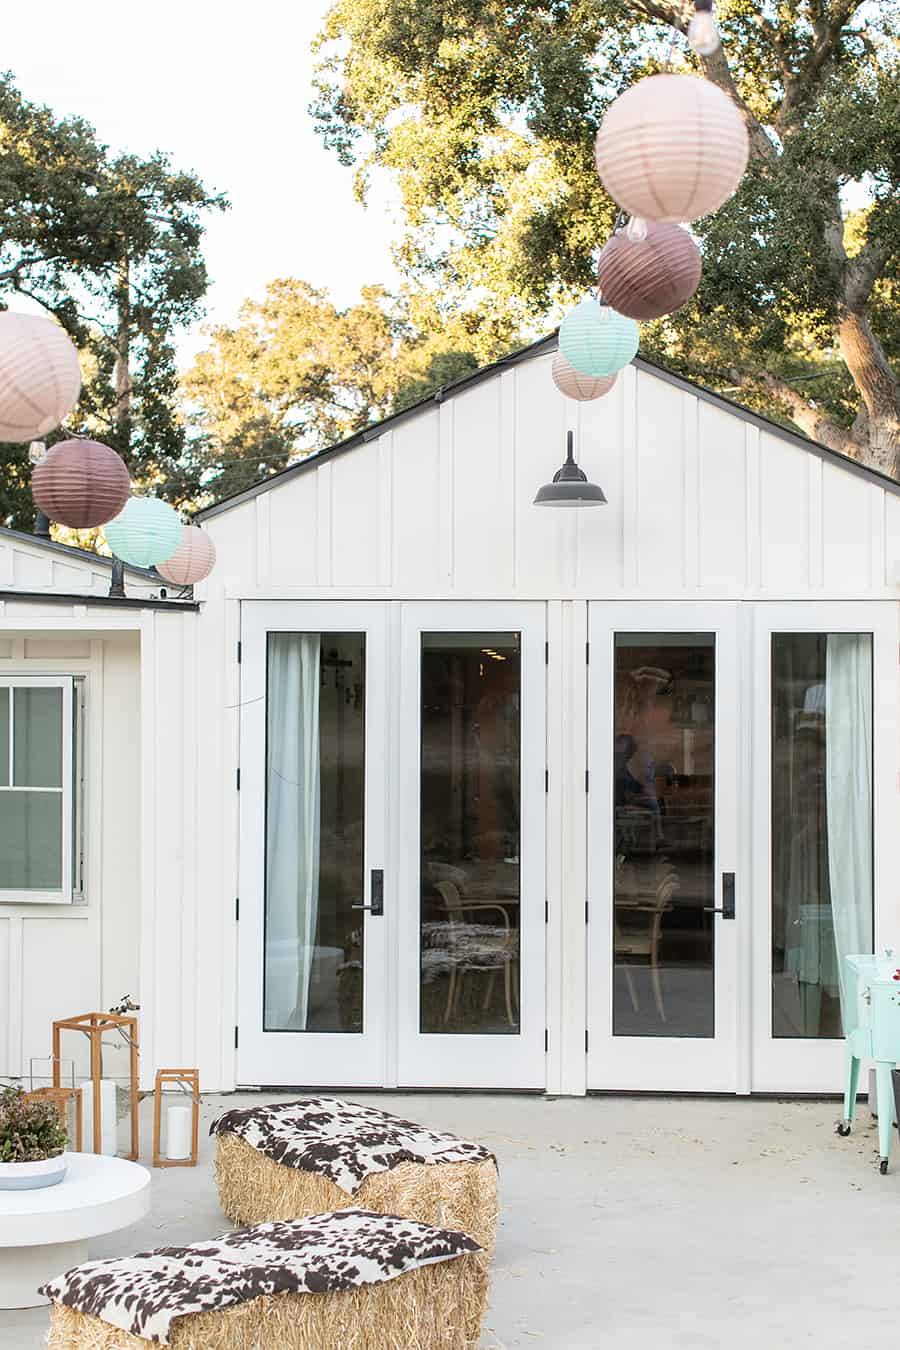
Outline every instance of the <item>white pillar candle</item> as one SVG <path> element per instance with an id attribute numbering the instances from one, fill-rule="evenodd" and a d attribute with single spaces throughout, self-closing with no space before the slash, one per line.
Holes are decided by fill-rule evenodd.
<path id="1" fill-rule="evenodd" d="M 190 1158 L 192 1153 L 192 1108 L 188 1106 L 168 1106 L 166 1118 L 166 1156 L 168 1160 L 176 1161 Z"/>
<path id="2" fill-rule="evenodd" d="M 100 1090 L 101 1153 L 112 1156 L 118 1153 L 116 1094 L 116 1086 L 114 1080 L 100 1079 Z M 94 1152 L 93 1117 L 93 1084 L 89 1079 L 81 1083 L 80 1088 L 82 1103 L 82 1146 L 85 1151 Z"/>

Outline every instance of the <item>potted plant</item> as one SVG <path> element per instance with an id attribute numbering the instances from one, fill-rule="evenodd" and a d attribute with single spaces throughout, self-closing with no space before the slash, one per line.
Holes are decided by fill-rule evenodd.
<path id="1" fill-rule="evenodd" d="M 0 1190 L 34 1189 L 53 1185 L 63 1180 L 67 1166 L 65 1152 L 67 1137 L 53 1102 L 29 1099 L 20 1087 L 10 1086 L 0 1090 Z"/>

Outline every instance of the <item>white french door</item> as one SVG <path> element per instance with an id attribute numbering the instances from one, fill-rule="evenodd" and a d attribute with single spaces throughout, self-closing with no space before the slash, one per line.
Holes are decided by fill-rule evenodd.
<path id="1" fill-rule="evenodd" d="M 541 1088 L 544 1084 L 545 607 L 541 604 L 250 602 L 243 605 L 242 632 L 238 1083 L 247 1085 Z"/>
<path id="2" fill-rule="evenodd" d="M 752 737 L 753 795 L 752 828 L 753 886 L 752 989 L 747 1021 L 752 1036 L 751 1069 L 753 1091 L 833 1092 L 842 1090 L 844 1067 L 840 998 L 840 970 L 845 954 L 898 945 L 895 898 L 900 888 L 900 850 L 897 845 L 898 741 L 898 605 L 894 602 L 760 603 L 752 609 Z"/>
<path id="3" fill-rule="evenodd" d="M 389 759 L 386 662 L 386 606 L 379 603 L 250 603 L 242 605 L 240 880 L 237 1082 L 241 1084 L 381 1086 L 385 1083 L 387 954 L 384 912 L 386 764 Z"/>
<path id="4" fill-rule="evenodd" d="M 444 602 L 401 606 L 398 789 L 392 841 L 398 883 L 398 941 L 397 1080 L 401 1086 L 540 1088 L 544 1086 L 545 931 L 544 918 L 545 846 L 545 608 L 544 604 Z"/>
<path id="5" fill-rule="evenodd" d="M 735 1092 L 738 1080 L 739 949 L 746 944 L 748 886 L 739 866 L 738 813 L 742 806 L 738 745 L 742 710 L 738 655 L 738 606 L 730 603 L 591 603 L 589 607 L 588 980 L 588 1085 L 589 1089 Z"/>

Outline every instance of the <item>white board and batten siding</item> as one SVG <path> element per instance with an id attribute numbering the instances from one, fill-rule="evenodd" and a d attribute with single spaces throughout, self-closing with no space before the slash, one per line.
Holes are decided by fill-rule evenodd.
<path id="1" fill-rule="evenodd" d="M 365 444 L 333 456 L 204 522 L 220 552 L 215 584 L 233 596 L 376 594 L 401 598 L 467 597 L 574 598 L 897 598 L 900 551 L 900 499 L 876 482 L 854 473 L 645 369 L 627 368 L 608 397 L 580 405 L 559 396 L 550 379 L 550 356 L 522 362 L 388 427 Z M 566 430 L 575 431 L 576 458 L 609 499 L 606 507 L 576 512 L 534 509 L 533 495 L 563 461 Z"/>

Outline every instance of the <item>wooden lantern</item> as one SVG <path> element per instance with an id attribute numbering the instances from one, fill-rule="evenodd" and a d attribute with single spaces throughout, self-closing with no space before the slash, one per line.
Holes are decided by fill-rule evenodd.
<path id="1" fill-rule="evenodd" d="M 138 1077 L 139 1046 L 137 1017 L 113 1013 L 98 1013 L 94 1012 L 54 1021 L 52 1025 L 54 1088 L 60 1088 L 60 1040 L 62 1031 L 75 1031 L 87 1036 L 90 1043 L 91 1080 L 93 1096 L 92 1151 L 99 1154 L 102 1150 L 101 1090 L 102 1068 L 102 1036 L 115 1030 L 123 1036 L 130 1049 L 130 1096 L 131 1152 L 125 1156 L 130 1160 L 137 1161 L 139 1154 Z"/>
<path id="2" fill-rule="evenodd" d="M 734 193 L 743 178 L 749 155 L 749 139 L 744 121 L 733 100 L 709 80 L 688 75 L 666 73 L 643 78 L 624 92 L 608 108 L 595 139 L 595 157 L 598 174 L 611 197 L 628 213 L 650 221 L 689 222 L 714 211 Z"/>
<path id="3" fill-rule="evenodd" d="M 75 529 L 85 529 L 105 524 L 122 511 L 130 495 L 131 483 L 128 471 L 120 455 L 104 444 L 88 439 L 71 439 L 56 443 L 35 466 L 32 476 L 32 493 L 36 504 L 51 520 Z"/>
<path id="4" fill-rule="evenodd" d="M 74 1151 L 82 1152 L 82 1098 L 80 1090 L 72 1087 L 47 1086 L 42 1088 L 32 1089 L 24 1094 L 25 1100 L 51 1101 L 57 1108 L 61 1127 L 68 1133 L 67 1111 L 69 1102 L 73 1102 L 75 1115 L 75 1140 Z"/>
<path id="5" fill-rule="evenodd" d="M 198 1069 L 159 1069 L 155 1076 L 154 1102 L 153 1167 L 193 1166 L 197 1165 L 198 1151 L 200 1088 Z M 188 1158 L 180 1159 L 162 1158 L 161 1153 L 161 1114 L 163 1094 L 167 1085 L 177 1086 L 190 1095 L 192 1107 L 191 1152 Z"/>

